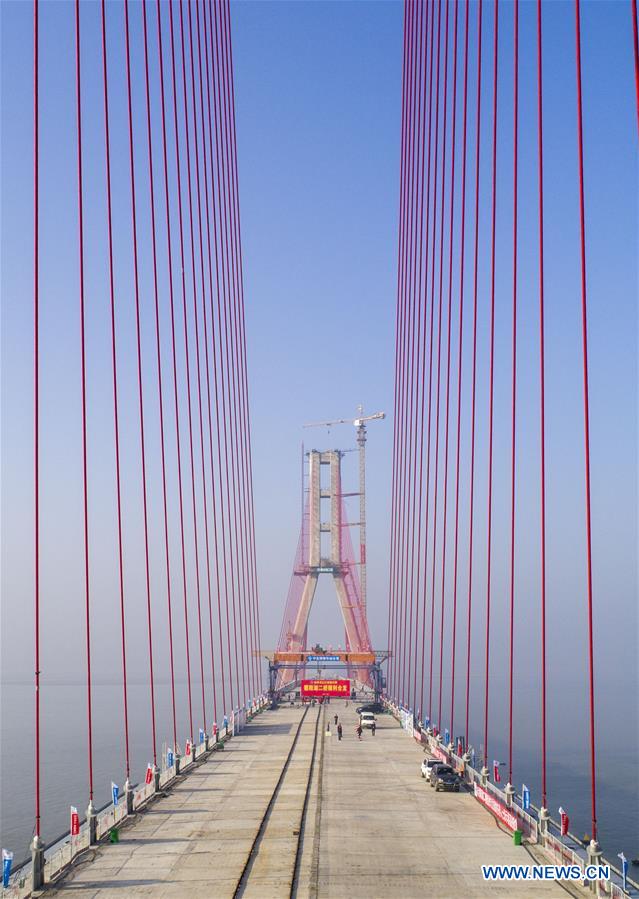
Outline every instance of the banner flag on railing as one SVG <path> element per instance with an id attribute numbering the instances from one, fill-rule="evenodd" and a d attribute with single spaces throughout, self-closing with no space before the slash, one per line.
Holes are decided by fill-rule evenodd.
<path id="1" fill-rule="evenodd" d="M 622 887 L 624 892 L 627 892 L 627 876 L 629 865 L 628 861 L 623 852 L 617 854 L 621 861 L 622 865 Z"/>
<path id="2" fill-rule="evenodd" d="M 528 811 L 530 807 L 530 790 L 524 783 L 522 786 L 522 806 L 524 811 Z"/>
<path id="3" fill-rule="evenodd" d="M 564 836 L 568 834 L 569 826 L 569 816 L 561 806 L 559 810 L 561 825 L 561 835 Z"/>
<path id="4" fill-rule="evenodd" d="M 201 746 L 204 742 L 204 731 L 201 727 L 199 730 L 199 742 Z"/>
<path id="5" fill-rule="evenodd" d="M 9 884 L 12 864 L 14 856 L 14 852 L 4 849 L 2 850 L 3 872 L 3 888 L 8 888 Z"/>
<path id="6" fill-rule="evenodd" d="M 119 795 L 119 786 L 112 782 L 111 787 L 112 795 L 112 799 L 114 807 L 118 807 Z"/>
<path id="7" fill-rule="evenodd" d="M 191 752 L 191 744 L 190 740 L 186 740 L 185 754 L 186 756 L 190 756 Z"/>
<path id="8" fill-rule="evenodd" d="M 153 765 L 149 763 L 147 766 L 146 774 L 145 779 L 145 784 L 148 784 L 147 785 L 151 783 L 153 779 Z"/>
<path id="9" fill-rule="evenodd" d="M 448 729 L 447 728 L 445 729 L 444 740 L 444 741 L 447 747 L 450 742 L 450 733 Z"/>
<path id="10" fill-rule="evenodd" d="M 78 811 L 76 807 L 70 806 L 70 830 L 71 836 L 76 836 L 79 834 L 80 828 Z"/>
<path id="11" fill-rule="evenodd" d="M 173 750 L 169 748 L 167 751 L 167 767 L 170 768 L 173 766 L 174 762 L 174 754 Z"/>
<path id="12" fill-rule="evenodd" d="M 497 760 L 493 760 L 493 775 L 495 783 L 501 783 L 501 778 L 499 768 L 500 762 Z"/>

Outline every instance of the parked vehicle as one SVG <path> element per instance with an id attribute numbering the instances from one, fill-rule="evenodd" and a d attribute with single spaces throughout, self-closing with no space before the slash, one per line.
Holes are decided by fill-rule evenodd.
<path id="1" fill-rule="evenodd" d="M 369 703 L 356 708 L 356 713 L 361 714 L 364 712 L 372 712 L 375 714 L 379 714 L 384 712 L 385 710 L 384 706 L 380 703 Z"/>
<path id="2" fill-rule="evenodd" d="M 373 724 L 376 720 L 375 715 L 371 712 L 363 712 L 360 716 L 360 723 L 362 727 L 367 728 L 372 728 Z"/>
<path id="3" fill-rule="evenodd" d="M 442 764 L 435 767 L 431 774 L 430 783 L 431 787 L 434 787 L 436 791 L 450 791 L 459 792 L 461 781 L 459 777 L 452 767 Z"/>
<path id="4" fill-rule="evenodd" d="M 428 781 L 430 781 L 431 775 L 432 770 L 435 765 L 441 764 L 440 760 L 433 758 L 424 758 L 421 765 L 421 775 Z"/>

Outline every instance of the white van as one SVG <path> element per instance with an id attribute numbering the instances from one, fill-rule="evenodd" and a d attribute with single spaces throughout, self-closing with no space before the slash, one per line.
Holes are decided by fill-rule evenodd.
<path id="1" fill-rule="evenodd" d="M 370 712 L 362 712 L 360 717 L 360 721 L 362 728 L 372 728 L 373 723 L 377 722 L 374 713 Z"/>

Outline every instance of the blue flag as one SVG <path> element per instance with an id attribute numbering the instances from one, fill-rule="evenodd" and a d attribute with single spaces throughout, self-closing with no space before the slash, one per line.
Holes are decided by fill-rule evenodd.
<path id="1" fill-rule="evenodd" d="M 621 859 L 622 865 L 622 884 L 624 892 L 628 891 L 627 890 L 627 875 L 629 864 L 623 852 L 622 852 L 617 855 Z"/>
<path id="2" fill-rule="evenodd" d="M 119 788 L 116 784 L 112 782 L 111 786 L 112 794 L 112 799 L 114 807 L 118 807 L 119 793 Z"/>
<path id="3" fill-rule="evenodd" d="M 528 787 L 524 783 L 522 786 L 522 807 L 525 811 L 529 810 L 530 806 L 530 792 Z"/>
<path id="4" fill-rule="evenodd" d="M 3 887 L 6 888 L 9 886 L 9 882 L 14 853 L 3 848 L 2 852 L 3 868 Z"/>
<path id="5" fill-rule="evenodd" d="M 172 767 L 174 763 L 174 754 L 173 750 L 169 748 L 167 751 L 167 767 Z"/>
<path id="6" fill-rule="evenodd" d="M 445 729 L 444 740 L 444 741 L 447 745 L 450 741 L 450 734 L 448 729 Z"/>
<path id="7" fill-rule="evenodd" d="M 204 743 L 204 731 L 201 727 L 199 730 L 199 743 L 202 744 Z"/>
<path id="8" fill-rule="evenodd" d="M 476 754 L 474 749 L 473 747 L 471 754 L 471 767 L 474 769 L 476 766 Z"/>

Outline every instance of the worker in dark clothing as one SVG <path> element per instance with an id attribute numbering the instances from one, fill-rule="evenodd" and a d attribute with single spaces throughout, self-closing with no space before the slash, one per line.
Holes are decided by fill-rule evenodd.
<path id="1" fill-rule="evenodd" d="M 361 742 L 362 736 L 362 727 L 359 723 L 356 729 L 356 732 L 358 736 L 358 738 Z"/>
<path id="2" fill-rule="evenodd" d="M 338 723 L 337 727 L 338 741 L 341 741 L 342 737 L 342 724 Z"/>
<path id="3" fill-rule="evenodd" d="M 336 713 L 334 716 L 334 722 L 336 726 L 338 723 L 338 716 Z"/>
<path id="4" fill-rule="evenodd" d="M 377 722 L 373 721 L 371 727 L 372 736 L 375 736 L 376 728 L 376 723 Z"/>

